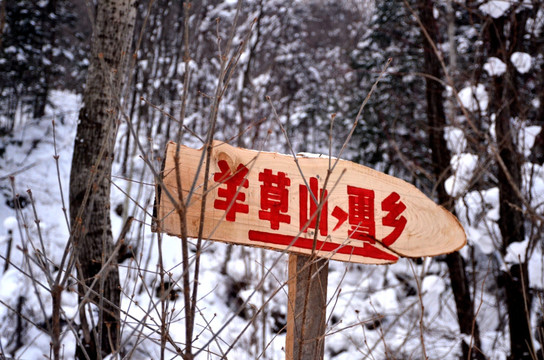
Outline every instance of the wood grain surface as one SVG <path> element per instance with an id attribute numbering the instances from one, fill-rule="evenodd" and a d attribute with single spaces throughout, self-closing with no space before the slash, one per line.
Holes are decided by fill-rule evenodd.
<path id="1" fill-rule="evenodd" d="M 437 205 L 414 186 L 402 180 L 349 161 L 340 160 L 334 168 L 325 184 L 330 165 L 335 163 L 327 157 L 298 156 L 298 167 L 292 156 L 236 148 L 216 140 L 213 145 L 204 218 L 203 237 L 207 239 L 305 254 L 312 254 L 336 260 L 373 264 L 393 263 L 400 257 L 417 257 L 432 256 L 454 252 L 466 244 L 466 235 L 456 217 L 442 207 Z M 179 180 L 176 176 L 174 156 L 177 144 L 169 143 L 166 150 L 163 172 L 164 189 L 158 193 L 157 230 L 176 236 L 181 236 L 183 225 L 171 199 L 178 201 L 178 180 L 181 186 L 183 199 L 187 204 L 186 217 L 187 237 L 198 236 L 204 179 L 203 151 L 180 146 Z"/>

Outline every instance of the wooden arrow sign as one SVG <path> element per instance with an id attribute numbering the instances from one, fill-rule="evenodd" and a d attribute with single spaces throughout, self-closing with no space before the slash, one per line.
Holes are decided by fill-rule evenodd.
<path id="1" fill-rule="evenodd" d="M 298 156 L 298 165 L 292 156 L 236 148 L 215 140 L 212 149 L 203 235 L 207 239 L 292 252 L 309 255 L 314 250 L 318 256 L 343 261 L 372 264 L 395 263 L 399 257 L 423 257 L 449 253 L 459 249 L 466 244 L 465 232 L 455 216 L 428 198 L 414 186 L 404 181 L 355 163 L 340 160 L 325 183 L 331 162 L 326 158 Z M 202 151 L 180 146 L 179 179 L 176 175 L 174 157 L 177 144 L 168 143 L 163 172 L 163 183 L 174 200 L 179 199 L 178 188 L 182 190 L 182 198 L 186 203 L 186 231 L 188 237 L 197 237 L 199 229 L 205 165 L 201 163 Z M 182 233 L 180 219 L 170 198 L 162 191 L 157 199 L 157 230 L 178 236 Z"/>

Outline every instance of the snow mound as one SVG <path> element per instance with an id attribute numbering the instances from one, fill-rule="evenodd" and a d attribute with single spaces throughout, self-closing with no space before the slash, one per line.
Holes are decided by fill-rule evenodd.
<path id="1" fill-rule="evenodd" d="M 494 18 L 498 18 L 504 15 L 508 10 L 513 2 L 506 0 L 492 0 L 483 4 L 479 7 L 480 11 L 486 15 L 488 15 Z"/>
<path id="2" fill-rule="evenodd" d="M 18 223 L 16 218 L 12 216 L 9 216 L 4 220 L 3 225 L 7 232 L 14 232 L 17 227 Z"/>
<path id="3" fill-rule="evenodd" d="M 472 111 L 476 111 L 480 110 L 484 112 L 487 110 L 489 99 L 487 91 L 485 89 L 484 85 L 480 84 L 475 85 L 477 86 L 469 86 L 462 89 L 459 93 L 459 97 L 462 104 L 467 110 Z"/>
<path id="4" fill-rule="evenodd" d="M 505 73 L 506 71 L 506 64 L 502 61 L 499 59 L 495 57 L 490 57 L 483 67 L 486 72 L 491 76 L 499 76 Z"/>
<path id="5" fill-rule="evenodd" d="M 467 188 L 478 163 L 478 155 L 464 153 L 453 156 L 451 162 L 454 174 L 447 179 L 445 183 L 446 191 L 452 196 L 456 197 L 465 192 Z"/>
<path id="6" fill-rule="evenodd" d="M 453 126 L 445 127 L 445 132 L 444 136 L 447 143 L 448 150 L 454 154 L 459 154 L 463 152 L 466 148 L 467 142 L 466 138 L 462 129 Z"/>
<path id="7" fill-rule="evenodd" d="M 516 69 L 519 73 L 523 74 L 527 73 L 530 69 L 532 65 L 532 58 L 529 54 L 522 52 L 514 52 L 511 56 L 510 60 Z"/>
<path id="8" fill-rule="evenodd" d="M 522 153 L 526 158 L 530 156 L 535 140 L 541 130 L 541 126 L 533 125 L 531 126 L 525 126 L 521 128 L 518 132 L 518 152 Z"/>
<path id="9" fill-rule="evenodd" d="M 527 248 L 529 244 L 528 240 L 520 242 L 515 242 L 509 245 L 507 249 L 507 253 L 504 260 L 507 264 L 517 264 L 521 262 L 525 262 L 527 252 Z"/>

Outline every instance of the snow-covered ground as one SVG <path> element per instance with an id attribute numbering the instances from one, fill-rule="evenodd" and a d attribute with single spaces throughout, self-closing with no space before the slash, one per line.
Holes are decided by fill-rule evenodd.
<path id="1" fill-rule="evenodd" d="M 11 257 L 13 265 L 0 275 L 0 352 L 21 359 L 35 359 L 50 356 L 49 335 L 41 329 L 51 314 L 51 300 L 46 275 L 30 259 L 38 259 L 35 248 L 44 253 L 52 273 L 59 271 L 53 267 L 60 263 L 69 233 L 62 202 L 68 199 L 68 181 L 80 96 L 55 90 L 51 96 L 52 105 L 43 119 L 22 123 L 14 132 L 14 136 L 1 139 L 5 151 L 0 160 L 0 188 L 2 195 L 0 206 L 0 265 L 3 270 L 10 230 L 13 238 Z M 454 303 L 443 258 L 425 259 L 420 263 L 404 259 L 390 266 L 367 266 L 334 262 L 330 264 L 328 295 L 329 299 L 325 358 L 340 360 L 368 358 L 421 358 L 424 350 L 431 359 L 459 359 L 461 341 L 471 342 L 459 334 Z M 228 352 L 227 357 L 233 359 L 283 359 L 287 305 L 287 257 L 277 252 L 233 246 L 231 260 L 226 263 L 226 274 L 221 273 L 228 248 L 225 244 L 207 242 L 202 253 L 196 326 L 196 348 L 206 346 L 198 359 L 216 359 Z M 173 283 L 176 294 L 168 302 L 168 324 L 172 339 L 182 346 L 184 339 L 184 313 L 181 292 L 181 241 L 175 237 L 158 236 L 150 231 L 151 219 L 139 206 L 151 213 L 153 194 L 152 178 L 139 157 L 135 155 L 133 179 L 120 178 L 119 158 L 114 167 L 112 202 L 112 219 L 115 239 L 122 226 L 122 218 L 114 211 L 117 205 L 124 204 L 136 220 L 126 239 L 136 252 L 136 258 L 124 261 L 120 266 L 123 295 L 122 305 L 124 324 L 122 329 L 123 343 L 133 359 L 159 358 L 160 353 L 160 328 L 161 306 L 157 289 L 159 285 L 158 264 L 161 251 L 166 282 Z M 490 261 L 503 261 L 495 258 L 498 197 L 497 189 L 491 188 L 464 196 L 457 204 L 457 210 L 469 236 L 470 245 L 461 252 L 468 257 L 471 250 L 481 269 L 491 268 Z M 495 286 L 492 274 L 480 271 L 474 274 L 477 285 L 475 291 L 483 351 L 493 359 L 505 359 L 508 352 L 508 333 L 500 315 L 504 311 L 489 287 Z M 453 166 L 455 173 L 448 186 L 452 194 L 460 194 L 477 167 L 478 157 L 465 152 L 461 129 L 450 128 L 448 139 L 455 154 Z M 62 349 L 65 359 L 73 359 L 76 342 L 72 328 L 77 328 L 77 297 L 72 280 L 63 293 L 63 326 Z M 544 171 L 540 166 L 526 167 L 526 187 L 534 193 L 533 201 L 539 204 L 544 190 Z M 530 256 L 531 287 L 544 289 L 542 251 L 538 247 Z M 470 108 L 483 107 L 475 101 L 486 101 L 483 89 L 476 87 L 466 89 L 466 106 Z M 19 330 L 16 310 L 37 326 L 24 322 Z M 248 320 L 264 305 L 265 321 L 260 314 L 252 325 Z M 13 208 L 14 193 L 25 207 L 19 212 Z M 511 260 L 524 253 L 524 248 L 511 248 Z M 263 287 L 254 292 L 264 274 L 268 274 Z M 239 316 L 234 314 L 246 300 L 245 307 Z M 22 346 L 15 350 L 19 332 Z M 24 257 L 22 249 L 29 249 L 29 257 Z M 125 191 L 134 199 L 126 202 Z M 176 354 L 170 351 L 167 357 L 172 358 Z M 55 158 L 58 154 L 58 173 Z"/>

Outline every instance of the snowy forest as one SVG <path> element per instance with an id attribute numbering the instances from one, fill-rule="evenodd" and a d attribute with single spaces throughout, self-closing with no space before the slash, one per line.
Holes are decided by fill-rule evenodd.
<path id="1" fill-rule="evenodd" d="M 223 0 L 181 1 L 161 0 L 0 0 L 0 359 L 285 359 L 288 305 L 288 253 L 211 241 L 204 237 L 172 236 L 154 231 L 156 194 L 162 188 L 161 171 L 166 145 L 171 141 L 196 149 L 208 149 L 214 139 L 242 148 L 286 154 L 309 153 L 346 159 L 407 181 L 457 217 L 467 236 L 467 245 L 456 252 L 433 257 L 403 258 L 391 265 L 367 265 L 327 260 L 328 276 L 326 308 L 309 310 L 310 316 L 325 315 L 326 329 L 318 341 L 324 360 L 370 359 L 544 359 L 544 2 L 540 0 Z M 182 219 L 185 203 L 176 206 Z M 314 360 L 301 352 L 296 359 Z"/>

